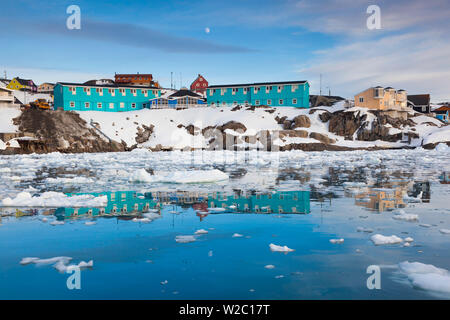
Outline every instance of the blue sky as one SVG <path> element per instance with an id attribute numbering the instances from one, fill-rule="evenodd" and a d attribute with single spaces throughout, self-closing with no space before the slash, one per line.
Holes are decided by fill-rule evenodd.
<path id="1" fill-rule="evenodd" d="M 411 1 L 321 0 L 275 0 L 205 1 L 201 0 L 179 1 L 98 1 L 32 1 L 3 1 L 0 16 L 1 37 L 0 64 L 0 71 L 6 70 L 9 77 L 19 76 L 34 79 L 36 83 L 63 81 L 83 82 L 95 78 L 113 78 L 114 73 L 152 73 L 163 86 L 170 87 L 170 73 L 173 72 L 176 86 L 188 86 L 200 72 L 213 84 L 293 80 L 310 80 L 312 95 L 319 92 L 319 74 L 323 75 L 322 88 L 324 92 L 331 88 L 332 94 L 350 97 L 370 86 L 379 85 L 405 89 L 411 93 L 431 93 L 433 101 L 450 100 L 450 42 L 449 31 L 450 2 L 446 0 Z M 81 30 L 67 30 L 66 25 L 66 8 L 73 3 L 81 8 Z M 377 3 L 381 10 L 381 30 L 368 30 L 366 26 L 367 6 Z"/>

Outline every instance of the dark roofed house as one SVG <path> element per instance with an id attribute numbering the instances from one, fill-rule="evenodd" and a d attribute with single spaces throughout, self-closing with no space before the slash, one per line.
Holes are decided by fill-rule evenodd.
<path id="1" fill-rule="evenodd" d="M 408 95 L 407 98 L 408 102 L 408 106 L 413 108 L 413 110 L 418 112 L 425 113 L 429 113 L 431 112 L 430 107 L 430 103 L 431 97 L 430 99 L 430 94 L 420 94 L 416 95 Z"/>
<path id="2" fill-rule="evenodd" d="M 185 109 L 187 108 L 207 106 L 205 99 L 200 95 L 191 91 L 184 87 L 181 88 L 181 89 L 167 96 L 164 96 L 157 98 L 152 99 L 144 105 L 144 108 L 155 109 L 171 108 L 176 109 Z"/>

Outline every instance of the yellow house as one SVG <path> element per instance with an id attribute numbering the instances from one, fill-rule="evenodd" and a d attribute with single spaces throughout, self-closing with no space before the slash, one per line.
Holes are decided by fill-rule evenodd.
<path id="1" fill-rule="evenodd" d="M 384 88 L 379 86 L 367 89 L 359 94 L 355 95 L 355 106 L 365 108 L 383 110 L 398 109 L 407 108 L 407 92 L 404 90 L 397 90 L 391 87 Z"/>
<path id="2" fill-rule="evenodd" d="M 24 90 L 33 92 L 37 92 L 37 87 L 32 80 L 26 79 L 22 79 L 18 77 L 16 77 L 8 84 L 7 88 L 13 90 Z"/>
<path id="3" fill-rule="evenodd" d="M 396 208 L 401 208 L 405 207 L 405 203 L 403 201 L 403 196 L 404 192 L 401 188 L 389 189 L 381 189 L 371 188 L 366 192 L 364 192 L 355 196 L 355 204 L 358 206 L 366 207 L 366 208 L 377 211 L 382 212 L 386 210 L 392 210 Z"/>

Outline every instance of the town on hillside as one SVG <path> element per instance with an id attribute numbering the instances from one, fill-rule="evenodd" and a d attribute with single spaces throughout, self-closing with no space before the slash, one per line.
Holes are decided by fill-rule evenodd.
<path id="1" fill-rule="evenodd" d="M 23 109 L 36 108 L 48 110 L 122 112 L 145 109 L 182 109 L 202 107 L 236 107 L 236 106 L 309 108 L 345 99 L 337 96 L 316 96 L 310 95 L 310 84 L 307 80 L 290 81 L 261 82 L 238 84 L 216 84 L 210 85 L 204 76 L 200 74 L 194 79 L 189 88 L 183 87 L 177 90 L 173 88 L 163 88 L 158 81 L 154 79 L 152 74 L 115 74 L 113 79 L 89 80 L 83 83 L 63 82 L 52 83 L 47 81 L 37 86 L 32 79 L 24 79 L 20 77 L 0 79 L 0 105 L 8 105 L 17 106 Z M 405 90 L 389 87 L 375 86 L 355 94 L 354 99 L 346 100 L 347 108 L 358 107 L 379 110 L 413 110 L 437 118 L 445 123 L 449 122 L 450 102 L 432 104 L 430 94 L 424 93 L 409 93 Z"/>

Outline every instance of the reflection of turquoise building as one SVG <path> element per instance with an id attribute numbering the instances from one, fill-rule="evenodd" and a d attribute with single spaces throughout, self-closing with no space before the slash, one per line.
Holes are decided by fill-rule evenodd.
<path id="1" fill-rule="evenodd" d="M 213 208 L 222 208 L 229 209 L 226 211 L 265 213 L 310 213 L 310 191 L 281 191 L 283 192 L 269 193 L 256 193 L 254 194 L 248 193 L 244 195 L 237 192 L 233 195 L 227 195 L 223 193 L 214 193 L 208 197 L 208 207 Z"/>
<path id="2" fill-rule="evenodd" d="M 119 191 L 115 192 L 89 193 L 90 195 L 99 196 L 107 196 L 108 200 L 106 207 L 96 208 L 61 208 L 57 209 L 55 215 L 65 217 L 88 216 L 117 215 L 137 214 L 148 211 L 149 209 L 157 207 L 158 203 L 153 200 L 151 193 L 145 194 L 139 194 L 133 191 Z M 78 194 L 67 194 L 68 196 L 75 195 L 80 195 Z"/>

